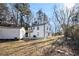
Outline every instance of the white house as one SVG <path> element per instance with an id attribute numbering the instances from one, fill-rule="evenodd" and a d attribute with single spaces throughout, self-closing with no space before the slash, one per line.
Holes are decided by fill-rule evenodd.
<path id="1" fill-rule="evenodd" d="M 12 27 L 0 26 L 0 39 L 13 39 L 17 38 L 18 39 L 23 39 L 21 38 L 25 37 L 25 35 L 26 31 L 25 31 L 24 27 Z"/>
<path id="2" fill-rule="evenodd" d="M 28 30 L 32 30 L 32 32 L 28 34 L 29 37 L 33 37 L 44 38 L 48 38 L 46 37 L 51 36 L 51 28 L 48 23 L 44 23 L 40 24 L 33 25 L 29 28 L 28 29 Z"/>
<path id="3" fill-rule="evenodd" d="M 48 18 L 46 14 L 40 10 L 36 13 L 36 16 L 33 21 L 31 28 L 30 26 L 28 30 L 32 30 L 31 31 L 28 35 L 30 37 L 34 37 L 45 38 L 49 36 L 51 36 L 51 27 L 49 23 Z"/>

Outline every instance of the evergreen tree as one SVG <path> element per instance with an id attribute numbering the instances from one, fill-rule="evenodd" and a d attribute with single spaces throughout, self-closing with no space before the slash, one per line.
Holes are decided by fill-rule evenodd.
<path id="1" fill-rule="evenodd" d="M 6 18 L 6 17 L 8 13 L 8 7 L 7 9 L 6 4 L 2 3 L 0 3 L 0 20 L 1 22 L 7 19 Z"/>
<path id="2" fill-rule="evenodd" d="M 21 26 L 24 26 L 25 23 L 23 17 L 25 15 L 30 15 L 31 14 L 31 10 L 29 9 L 30 5 L 27 3 L 18 3 L 20 4 L 15 4 L 16 9 L 19 11 L 20 11 L 20 18 L 21 16 L 20 20 Z"/>

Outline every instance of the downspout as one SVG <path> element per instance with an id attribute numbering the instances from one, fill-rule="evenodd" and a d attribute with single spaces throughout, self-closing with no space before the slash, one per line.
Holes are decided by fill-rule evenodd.
<path id="1" fill-rule="evenodd" d="M 45 23 L 44 25 L 44 39 L 45 37 Z"/>

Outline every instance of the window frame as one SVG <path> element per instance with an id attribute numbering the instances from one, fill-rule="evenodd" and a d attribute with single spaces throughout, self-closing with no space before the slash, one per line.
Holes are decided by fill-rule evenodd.
<path id="1" fill-rule="evenodd" d="M 37 26 L 37 30 L 39 30 L 39 26 Z"/>

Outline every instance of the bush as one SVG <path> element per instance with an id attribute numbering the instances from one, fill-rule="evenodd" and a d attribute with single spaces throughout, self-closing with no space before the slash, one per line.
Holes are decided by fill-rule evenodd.
<path id="1" fill-rule="evenodd" d="M 73 39 L 79 39 L 79 27 L 77 26 L 72 26 L 68 28 L 67 28 L 64 33 L 65 37 L 71 37 Z"/>
<path id="2" fill-rule="evenodd" d="M 53 33 L 52 36 L 55 35 L 61 35 L 61 32 L 55 32 L 57 33 Z"/>

